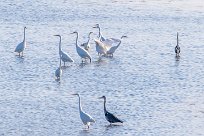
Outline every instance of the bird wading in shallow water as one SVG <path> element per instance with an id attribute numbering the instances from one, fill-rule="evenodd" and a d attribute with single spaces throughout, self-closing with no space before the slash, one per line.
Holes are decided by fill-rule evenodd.
<path id="1" fill-rule="evenodd" d="M 106 120 L 111 124 L 114 123 L 123 123 L 123 121 L 119 119 L 114 115 L 106 110 L 106 97 L 104 96 L 98 98 L 100 99 L 104 99 L 104 112 Z"/>
<path id="2" fill-rule="evenodd" d="M 74 62 L 74 61 L 67 53 L 62 50 L 61 43 L 61 35 L 55 35 L 53 36 L 58 36 L 60 38 L 59 45 L 59 52 L 60 58 L 64 63 L 64 67 L 65 65 L 65 63 L 68 62 Z"/>
<path id="3" fill-rule="evenodd" d="M 81 46 L 83 46 L 85 50 L 89 51 L 90 47 L 89 40 L 90 42 L 90 35 L 94 32 L 90 32 L 88 36 L 88 41 L 85 43 L 81 44 Z"/>
<path id="4" fill-rule="evenodd" d="M 179 57 L 180 55 L 179 56 L 180 52 L 179 42 L 178 35 L 178 31 L 177 34 L 177 44 L 175 48 L 176 57 Z"/>
<path id="5" fill-rule="evenodd" d="M 79 109 L 80 117 L 84 125 L 86 125 L 88 128 L 88 130 L 90 125 L 92 122 L 96 122 L 95 121 L 90 115 L 83 111 L 82 106 L 81 108 L 81 103 L 80 96 L 77 92 L 76 94 L 71 94 L 74 95 L 78 96 L 79 100 Z"/>
<path id="6" fill-rule="evenodd" d="M 99 32 L 98 36 L 99 40 L 105 44 L 106 45 L 108 46 L 106 47 L 113 46 L 111 45 L 115 43 L 118 42 L 119 39 L 113 38 L 109 38 L 107 39 L 102 36 L 101 29 L 99 24 L 97 24 L 92 28 L 98 28 Z"/>
<path id="7" fill-rule="evenodd" d="M 26 37 L 25 30 L 28 28 L 24 27 L 24 37 L 23 42 L 19 43 L 15 49 L 15 51 L 13 51 L 19 53 L 19 58 L 20 56 L 20 54 L 21 52 L 23 57 L 23 51 L 25 50 L 26 46 Z"/>
<path id="8" fill-rule="evenodd" d="M 121 40 L 124 38 L 127 38 L 127 36 L 122 36 L 120 41 L 119 39 L 118 42 L 119 42 L 117 46 L 114 46 L 110 47 L 108 51 L 107 50 L 107 55 L 113 57 L 113 55 L 116 50 L 120 45 L 121 44 Z M 116 41 L 118 40 L 116 39 L 115 39 Z"/>
<path id="9" fill-rule="evenodd" d="M 90 64 L 92 59 L 91 57 L 88 51 L 87 51 L 83 48 L 78 45 L 78 34 L 79 36 L 78 32 L 74 31 L 76 32 L 70 33 L 72 34 L 76 34 L 77 35 L 76 40 L 76 50 L 78 54 L 82 59 L 82 63 L 83 63 L 83 59 L 85 59 L 86 61 L 87 57 L 90 61 Z"/>
<path id="10" fill-rule="evenodd" d="M 95 39 L 94 39 L 96 46 L 96 50 L 99 56 L 106 55 L 108 49 L 107 46 L 103 45 L 105 44 L 99 40 Z"/>
<path id="11" fill-rule="evenodd" d="M 62 73 L 61 65 L 61 61 L 60 48 L 59 49 L 59 60 L 60 64 L 56 71 L 55 72 L 55 76 L 57 80 L 60 80 Z M 57 36 L 61 38 L 60 35 L 55 35 L 53 36 Z"/>

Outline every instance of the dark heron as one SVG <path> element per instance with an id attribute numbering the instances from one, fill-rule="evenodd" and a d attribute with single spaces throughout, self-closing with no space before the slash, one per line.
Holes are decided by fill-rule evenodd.
<path id="1" fill-rule="evenodd" d="M 110 124 L 115 123 L 123 123 L 123 121 L 119 119 L 114 115 L 106 110 L 106 104 L 105 106 L 106 102 L 106 97 L 104 96 L 98 98 L 100 99 L 104 99 L 104 109 L 105 117 L 108 122 L 110 122 Z"/>
<path id="2" fill-rule="evenodd" d="M 177 33 L 177 44 L 175 48 L 175 52 L 177 57 L 179 57 L 180 51 L 179 42 L 178 35 L 178 31 Z"/>

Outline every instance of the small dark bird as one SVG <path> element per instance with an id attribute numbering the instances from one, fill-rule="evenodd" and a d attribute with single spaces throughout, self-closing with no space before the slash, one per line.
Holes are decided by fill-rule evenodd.
<path id="1" fill-rule="evenodd" d="M 114 115 L 106 110 L 106 104 L 105 106 L 106 102 L 106 97 L 104 96 L 101 97 L 98 98 L 100 99 L 104 99 L 104 111 L 105 117 L 108 122 L 110 122 L 110 124 L 115 123 L 122 123 L 124 122 L 119 119 Z"/>
<path id="2" fill-rule="evenodd" d="M 177 33 L 177 44 L 175 48 L 175 52 L 177 57 L 179 57 L 180 51 L 179 43 L 178 36 L 178 31 Z"/>

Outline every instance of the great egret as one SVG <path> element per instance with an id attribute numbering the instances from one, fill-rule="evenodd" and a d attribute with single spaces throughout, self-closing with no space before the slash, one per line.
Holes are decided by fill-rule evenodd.
<path id="1" fill-rule="evenodd" d="M 179 42 L 178 35 L 178 31 L 177 33 L 177 44 L 175 48 L 175 52 L 177 57 L 179 57 L 180 51 Z"/>
<path id="2" fill-rule="evenodd" d="M 19 43 L 16 48 L 14 52 L 18 52 L 19 53 L 19 57 L 21 52 L 23 57 L 23 52 L 26 47 L 26 39 L 25 30 L 28 28 L 24 27 L 24 37 L 23 42 Z"/>
<path id="3" fill-rule="evenodd" d="M 79 36 L 78 32 L 74 31 L 76 32 L 70 33 L 72 34 L 76 34 L 77 35 L 76 40 L 76 48 L 78 55 L 82 58 L 82 62 L 83 64 L 83 59 L 88 59 L 86 58 L 90 59 L 90 64 L 91 62 L 91 57 L 88 51 L 87 51 L 83 48 L 78 45 L 78 34 Z"/>
<path id="4" fill-rule="evenodd" d="M 111 55 L 109 56 L 113 57 L 113 55 L 117 48 L 120 46 L 121 42 L 122 39 L 127 37 L 128 36 L 123 36 L 122 35 L 121 40 L 114 39 L 119 42 L 117 46 L 115 46 L 109 47 L 111 48 L 107 51 L 107 55 Z"/>
<path id="5" fill-rule="evenodd" d="M 110 122 L 110 124 L 115 123 L 122 123 L 124 122 L 119 119 L 114 115 L 106 110 L 106 97 L 104 96 L 98 98 L 100 99 L 104 99 L 104 111 L 105 117 L 108 122 Z"/>
<path id="6" fill-rule="evenodd" d="M 60 64 L 56 71 L 55 72 L 55 77 L 58 79 L 56 80 L 60 80 L 60 79 L 62 75 L 61 62 L 61 58 L 60 60 Z"/>
<path id="7" fill-rule="evenodd" d="M 100 41 L 105 41 L 105 38 L 102 36 L 99 24 L 97 24 L 92 28 L 98 28 L 99 29 L 99 33 L 98 37 Z"/>
<path id="8" fill-rule="evenodd" d="M 90 39 L 90 35 L 94 32 L 90 32 L 88 36 L 88 41 L 85 43 L 81 44 L 81 46 L 83 46 L 85 50 L 89 51 L 90 45 L 89 43 Z"/>
<path id="9" fill-rule="evenodd" d="M 96 51 L 97 51 L 99 56 L 103 55 L 107 55 L 106 54 L 108 50 L 108 47 L 104 45 L 105 44 L 101 41 L 96 39 L 94 39 L 96 46 Z"/>
<path id="10" fill-rule="evenodd" d="M 65 63 L 68 62 L 74 62 L 74 61 L 67 53 L 62 50 L 61 45 L 61 35 L 55 35 L 53 36 L 58 36 L 60 38 L 59 47 L 59 52 L 60 58 L 64 63 L 64 67 L 65 65 Z"/>
<path id="11" fill-rule="evenodd" d="M 95 122 L 95 120 L 88 114 L 82 110 L 80 96 L 78 93 L 72 95 L 77 95 L 79 99 L 79 109 L 80 117 L 84 125 L 87 125 L 88 127 L 89 129 L 89 127 L 91 123 L 91 122 Z"/>
<path id="12" fill-rule="evenodd" d="M 92 28 L 98 28 L 99 30 L 99 35 L 98 36 L 99 40 L 106 44 L 106 45 L 111 46 L 113 46 L 111 45 L 119 40 L 120 39 L 111 38 L 107 39 L 103 37 L 101 33 L 101 29 L 99 24 L 97 24 Z"/>

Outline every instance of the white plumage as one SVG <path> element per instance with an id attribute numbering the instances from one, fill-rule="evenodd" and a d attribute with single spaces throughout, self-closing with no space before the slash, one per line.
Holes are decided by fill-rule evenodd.
<path id="1" fill-rule="evenodd" d="M 88 113 L 84 112 L 81 106 L 81 103 L 80 96 L 77 92 L 77 94 L 73 94 L 73 95 L 77 95 L 79 99 L 79 109 L 80 117 L 84 125 L 87 125 L 88 127 L 89 129 L 89 127 L 91 123 L 91 122 L 95 122 L 95 121 Z"/>
<path id="2" fill-rule="evenodd" d="M 123 36 L 122 35 L 121 40 L 115 39 L 111 38 L 119 43 L 118 44 L 118 45 L 110 47 L 108 51 L 107 50 L 107 55 L 113 56 L 114 53 L 119 46 L 120 46 L 121 42 L 122 39 L 128 36 Z"/>
<path id="3" fill-rule="evenodd" d="M 19 53 L 19 57 L 21 52 L 23 57 L 23 52 L 26 47 L 26 43 L 25 32 L 26 27 L 24 27 L 24 37 L 23 42 L 19 43 L 15 49 L 15 51 L 13 51 Z"/>
<path id="4" fill-rule="evenodd" d="M 88 36 L 88 41 L 85 43 L 81 44 L 81 46 L 83 46 L 85 50 L 89 51 L 90 47 L 89 40 L 90 42 L 90 35 L 94 32 L 90 32 Z"/>
<path id="5" fill-rule="evenodd" d="M 87 57 L 90 61 L 90 64 L 92 59 L 88 51 L 83 48 L 79 46 L 78 45 L 78 32 L 74 31 L 76 32 L 74 32 L 70 34 L 75 34 L 73 33 L 77 34 L 76 41 L 76 50 L 78 54 L 82 59 L 82 63 L 83 61 L 83 59 L 87 59 Z"/>
<path id="6" fill-rule="evenodd" d="M 96 39 L 94 39 L 96 46 L 96 50 L 98 53 L 98 55 L 106 55 L 107 51 L 108 51 L 108 47 L 104 45 L 105 44 L 101 41 Z"/>
<path id="7" fill-rule="evenodd" d="M 61 43 L 61 35 L 54 35 L 60 37 L 59 48 L 59 54 L 61 59 L 64 63 L 64 67 L 65 65 L 65 63 L 68 62 L 74 62 L 74 61 L 67 53 L 62 50 Z"/>

